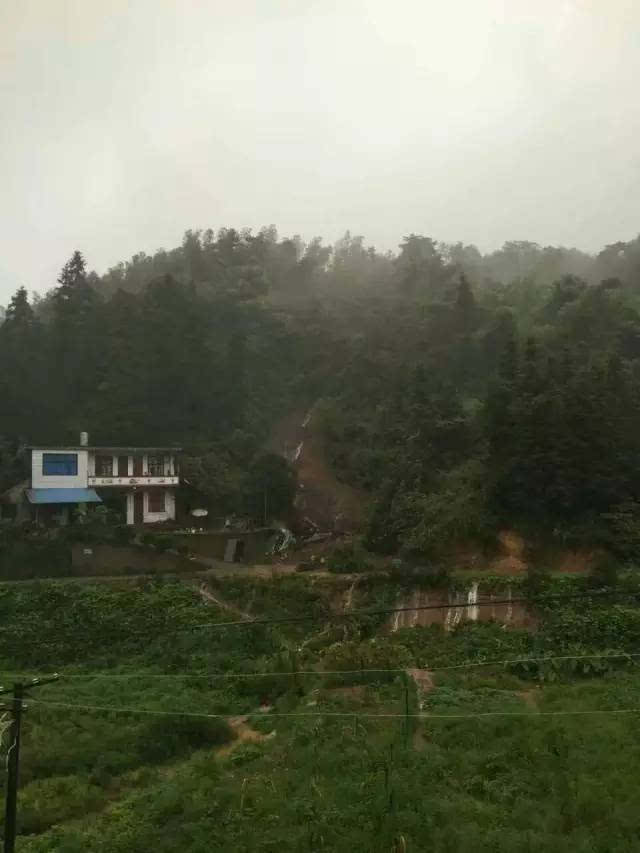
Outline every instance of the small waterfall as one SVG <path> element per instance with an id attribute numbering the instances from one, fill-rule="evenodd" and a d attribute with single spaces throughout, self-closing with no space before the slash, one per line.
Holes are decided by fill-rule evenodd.
<path id="1" fill-rule="evenodd" d="M 391 629 L 392 632 L 397 632 L 400 627 L 401 616 L 404 614 L 400 612 L 395 612 L 393 615 L 393 619 Z"/>
<path id="2" fill-rule="evenodd" d="M 444 621 L 444 627 L 445 631 L 450 631 L 456 628 L 462 619 L 463 613 L 463 608 L 457 607 L 448 607 Z M 462 603 L 460 594 L 456 591 L 453 595 L 449 594 L 449 603 L 456 605 Z"/>
<path id="3" fill-rule="evenodd" d="M 297 462 L 302 452 L 303 446 L 303 442 L 301 441 L 296 448 L 293 455 L 292 462 Z"/>
<path id="4" fill-rule="evenodd" d="M 424 601 L 421 594 L 421 590 L 417 589 L 412 596 L 411 607 L 419 607 L 426 603 L 426 594 L 424 597 Z M 418 623 L 421 615 L 421 611 L 416 609 L 410 612 L 409 627 L 415 627 Z"/>
<path id="5" fill-rule="evenodd" d="M 445 616 L 443 626 L 445 631 L 449 632 L 452 628 L 453 608 L 448 608 Z"/>
<path id="6" fill-rule="evenodd" d="M 479 613 L 479 609 L 477 604 L 478 600 L 478 592 L 479 584 L 475 581 L 471 586 L 467 593 L 467 600 L 468 606 L 466 611 L 466 615 L 469 620 L 474 622 L 478 620 Z"/>
<path id="7" fill-rule="evenodd" d="M 531 617 L 525 605 L 513 600 L 513 589 L 509 585 L 502 591 L 482 594 L 481 582 L 468 583 L 467 589 L 455 592 L 444 588 L 424 590 L 414 588 L 397 599 L 397 607 L 408 609 L 393 614 L 388 623 L 389 629 L 393 632 L 403 629 L 431 625 L 441 625 L 447 633 L 455 630 L 462 622 L 469 621 L 473 623 L 493 621 L 506 626 L 528 627 L 531 623 Z M 430 604 L 437 605 L 434 609 L 415 610 Z"/>
<path id="8" fill-rule="evenodd" d="M 343 608 L 346 612 L 352 608 L 353 600 L 353 595 L 358 579 L 356 578 L 348 589 L 346 594 L 344 608 Z"/>
<path id="9" fill-rule="evenodd" d="M 463 618 L 465 611 L 463 608 L 458 606 L 454 610 L 452 623 L 454 628 L 458 626 L 461 622 Z M 458 605 L 464 603 L 464 594 L 460 593 L 456 593 L 455 599 L 455 603 Z"/>

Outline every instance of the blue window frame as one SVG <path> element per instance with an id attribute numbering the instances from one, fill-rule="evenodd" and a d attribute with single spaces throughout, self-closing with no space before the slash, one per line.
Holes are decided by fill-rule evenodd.
<path id="1" fill-rule="evenodd" d="M 78 458 L 77 454 L 71 453 L 43 453 L 42 472 L 44 476 L 77 476 L 78 470 Z"/>

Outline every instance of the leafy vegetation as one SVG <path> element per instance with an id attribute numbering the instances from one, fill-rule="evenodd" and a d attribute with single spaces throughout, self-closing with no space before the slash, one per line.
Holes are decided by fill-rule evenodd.
<path id="1" fill-rule="evenodd" d="M 330 577 L 313 585 L 296 575 L 273 580 L 234 578 L 215 591 L 229 605 L 276 618 L 292 613 L 316 615 L 316 622 L 205 630 L 195 626 L 228 620 L 228 613 L 204 603 L 196 591 L 176 582 L 103 584 L 38 582 L 1 587 L 0 665 L 8 678 L 61 669 L 62 679 L 33 691 L 23 731 L 19 850 L 23 853 L 171 850 L 374 850 L 482 850 L 521 851 L 523 840 L 535 849 L 597 851 L 634 849 L 638 800 L 633 772 L 640 748 L 634 714 L 561 715 L 557 712 L 637 708 L 640 698 L 635 657 L 600 658 L 587 655 L 636 653 L 640 626 L 631 579 L 628 602 L 551 602 L 538 612 L 536 633 L 486 623 L 464 623 L 447 635 L 438 625 L 386 634 L 365 617 L 330 623 L 342 579 Z M 392 587 L 364 574 L 355 596 L 358 610 L 390 603 Z M 549 581 L 552 592 L 579 588 L 584 579 Z M 500 660 L 575 655 L 571 660 L 534 661 L 503 665 Z M 405 674 L 415 668 L 430 671 L 428 687 Z M 250 715 L 240 726 L 227 717 L 189 715 Z M 224 674 L 263 673 L 261 678 L 219 677 Z M 433 715 L 421 720 L 406 716 L 406 711 Z M 392 671 L 359 674 L 360 668 Z M 469 662 L 483 665 L 450 669 Z"/>
<path id="2" fill-rule="evenodd" d="M 186 502 L 263 519 L 288 515 L 297 487 L 292 469 L 265 449 L 273 422 L 292 410 L 314 406 L 329 459 L 339 477 L 372 495 L 372 509 L 361 539 L 328 557 L 333 576 L 211 580 L 219 606 L 204 602 L 197 589 L 178 582 L 101 584 L 29 582 L 0 587 L 0 664 L 7 678 L 61 669 L 65 677 L 33 693 L 24 728 L 19 850 L 23 853 L 133 853 L 151 850 L 342 851 L 623 851 L 636 848 L 639 690 L 635 658 L 640 640 L 635 563 L 640 552 L 640 241 L 608 246 L 595 259 L 574 250 L 511 242 L 492 254 L 411 234 L 395 256 L 380 254 L 349 233 L 332 248 L 263 230 L 257 234 L 227 230 L 186 233 L 182 246 L 126 262 L 97 277 L 76 251 L 49 294 L 30 301 L 23 287 L 13 296 L 0 329 L 0 487 L 7 488 L 24 477 L 24 443 L 74 442 L 82 428 L 100 443 L 167 442 L 185 446 Z M 490 550 L 505 524 L 527 531 L 534 542 L 590 547 L 601 554 L 593 578 L 554 578 L 537 561 L 528 578 L 480 578 L 487 588 L 533 595 L 622 585 L 620 596 L 545 601 L 531 612 L 532 630 L 463 622 L 448 633 L 438 625 L 393 631 L 386 608 L 444 585 L 443 594 L 461 594 L 462 581 L 445 570 L 449 552 L 472 541 Z M 65 538 L 6 527 L 0 541 L 0 567 L 4 577 L 65 571 Z M 126 541 L 126 530 L 95 523 L 68 532 L 84 542 Z M 389 577 L 361 570 L 376 564 L 370 552 L 398 555 Z M 274 621 L 239 627 L 219 626 L 248 613 Z M 159 551 L 173 540 L 156 536 L 150 541 Z"/>
<path id="3" fill-rule="evenodd" d="M 608 246 L 595 258 L 574 250 L 514 241 L 485 256 L 472 246 L 440 243 L 415 233 L 405 237 L 395 255 L 381 254 L 350 233 L 330 248 L 317 239 L 281 238 L 272 226 L 255 233 L 230 229 L 186 233 L 181 246 L 149 256 L 140 253 L 101 276 L 88 272 L 82 253 L 74 252 L 49 294 L 30 301 L 23 287 L 12 297 L 0 329 L 0 488 L 12 485 L 23 476 L 23 442 L 75 442 L 79 429 L 88 429 L 97 443 L 160 441 L 185 446 L 186 505 L 210 504 L 215 516 L 234 511 L 256 518 L 286 516 L 296 487 L 288 466 L 263 450 L 274 419 L 316 402 L 328 455 L 339 477 L 368 491 L 375 501 L 365 539 L 371 549 L 438 559 L 463 538 L 490 544 L 499 524 L 523 525 L 542 537 L 615 549 L 618 556 L 633 560 L 638 551 L 640 343 L 638 240 Z"/>

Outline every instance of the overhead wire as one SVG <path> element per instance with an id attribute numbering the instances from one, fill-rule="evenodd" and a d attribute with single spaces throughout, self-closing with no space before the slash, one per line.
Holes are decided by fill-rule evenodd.
<path id="1" fill-rule="evenodd" d="M 621 652 L 617 653 L 605 653 L 540 656 L 472 661 L 443 666 L 412 666 L 393 668 L 367 668 L 332 670 L 296 670 L 255 672 L 245 673 L 240 672 L 166 673 L 147 673 L 140 671 L 121 673 L 96 672 L 92 673 L 57 673 L 60 678 L 65 680 L 102 678 L 122 680 L 131 679 L 210 679 L 219 678 L 240 679 L 303 676 L 326 676 L 368 674 L 385 674 L 406 672 L 412 669 L 423 669 L 431 673 L 472 668 L 519 664 L 550 662 L 564 660 L 593 660 L 634 659 L 640 657 L 640 652 Z M 11 673 L 18 677 L 21 673 Z"/>
<path id="2" fill-rule="evenodd" d="M 521 604 L 531 606 L 548 603 L 575 600 L 617 597 L 639 599 L 640 593 L 626 590 L 603 589 L 598 590 L 530 597 L 525 596 L 484 600 L 472 602 L 451 602 L 383 608 L 368 610 L 352 610 L 335 613 L 327 612 L 320 614 L 310 613 L 269 618 L 246 619 L 178 626 L 169 626 L 172 633 L 182 633 L 210 629 L 220 629 L 242 627 L 256 627 L 283 624 L 292 624 L 310 622 L 327 622 L 388 615 L 410 612 L 496 607 L 494 606 Z M 148 638 L 149 630 L 143 631 L 127 631 L 127 638 Z M 0 632 L 7 632 L 12 630 L 10 626 L 0 626 Z M 154 625 L 154 629 L 167 629 L 167 625 Z"/>
<path id="3" fill-rule="evenodd" d="M 429 713 L 368 712 L 350 711 L 276 712 L 215 713 L 210 713 L 191 711 L 144 709 L 84 704 L 67 703 L 38 699 L 31 699 L 24 706 L 39 705 L 70 710 L 93 711 L 129 714 L 142 714 L 160 716 L 180 716 L 219 719 L 233 719 L 238 717 L 285 718 L 316 718 L 321 717 L 371 719 L 466 719 L 496 717 L 524 717 L 528 718 L 611 714 L 615 715 L 640 714 L 640 708 L 590 709 L 547 711 L 495 711 L 447 714 Z"/>
<path id="4" fill-rule="evenodd" d="M 336 613 L 294 615 L 282 617 L 246 619 L 212 623 L 202 623 L 181 628 L 178 630 L 187 631 L 214 628 L 221 628 L 309 622 L 310 621 L 328 621 L 385 615 L 397 613 L 449 609 L 466 609 L 472 607 L 494 607 L 498 605 L 526 604 L 531 605 L 557 601 L 616 596 L 638 598 L 640 593 L 623 590 L 596 590 L 588 592 L 567 593 L 533 597 L 524 596 L 476 601 L 439 603 L 367 610 L 353 610 Z"/>

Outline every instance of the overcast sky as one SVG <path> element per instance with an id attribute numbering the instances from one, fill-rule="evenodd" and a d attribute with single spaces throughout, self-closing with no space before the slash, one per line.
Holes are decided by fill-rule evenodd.
<path id="1" fill-rule="evenodd" d="M 54 284 L 58 269 L 76 247 L 99 272 L 138 251 L 176 246 L 186 228 L 276 224 L 281 234 L 321 235 L 331 242 L 348 228 L 383 249 L 392 248 L 410 231 L 444 240 L 472 242 L 487 251 L 512 238 L 598 250 L 605 243 L 634 237 L 640 230 L 640 2 L 633 0 L 249 0 L 0 0 L 0 303 L 20 284 L 43 291 Z"/>

